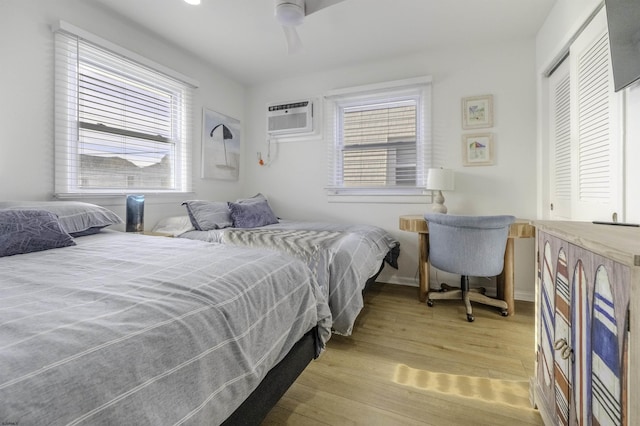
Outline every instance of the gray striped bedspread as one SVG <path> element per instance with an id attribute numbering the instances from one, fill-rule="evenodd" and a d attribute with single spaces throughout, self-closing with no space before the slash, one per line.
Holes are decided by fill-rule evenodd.
<path id="1" fill-rule="evenodd" d="M 357 317 L 364 305 L 362 291 L 368 279 L 377 273 L 383 261 L 396 268 L 399 251 L 399 242 L 383 229 L 375 226 L 315 222 L 283 221 L 279 223 L 262 227 L 242 230 L 230 228 L 208 231 L 191 231 L 184 233 L 179 237 L 212 242 L 231 243 L 229 236 L 240 231 L 248 242 L 242 244 L 273 248 L 306 261 L 318 279 L 319 284 L 327 297 L 333 320 L 332 328 L 335 333 L 343 335 L 351 335 Z M 297 239 L 295 235 L 298 230 L 303 237 L 316 235 L 318 239 L 308 244 L 308 238 Z M 270 241 L 266 242 L 257 235 L 272 235 Z M 241 242 L 241 238 L 232 238 L 234 243 Z M 257 236 L 253 238 L 247 237 L 254 231 Z M 283 242 L 281 246 L 276 245 L 278 241 Z"/>
<path id="2" fill-rule="evenodd" d="M 91 425 L 216 425 L 229 416 L 303 335 L 317 325 L 322 346 L 330 336 L 331 315 L 324 296 L 305 263 L 270 250 L 258 250 L 185 240 L 104 231 L 100 234 L 76 239 L 77 246 L 0 258 L 0 420 L 3 424 L 36 425 L 86 424 Z"/>

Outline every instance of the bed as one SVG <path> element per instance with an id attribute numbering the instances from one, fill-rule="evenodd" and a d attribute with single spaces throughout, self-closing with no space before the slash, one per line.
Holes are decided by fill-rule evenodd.
<path id="1" fill-rule="evenodd" d="M 302 260 L 309 265 L 328 301 L 333 321 L 332 328 L 334 333 L 349 336 L 352 332 L 355 321 L 363 306 L 363 289 L 379 275 L 385 263 L 397 269 L 399 242 L 383 229 L 377 226 L 284 220 L 276 218 L 262 193 L 251 198 L 239 200 L 234 203 L 200 201 L 185 201 L 189 218 L 174 218 L 173 223 L 178 225 L 170 229 L 166 227 L 166 221 L 157 227 L 181 238 L 249 247 L 274 249 Z"/>
<path id="2" fill-rule="evenodd" d="M 308 267 L 301 260 L 270 250 L 227 246 L 183 239 L 155 237 L 105 230 L 99 225 L 77 232 L 83 236 L 72 237 L 53 212 L 33 209 L 3 209 L 0 202 L 0 382 L 0 417 L 5 424 L 218 424 L 257 423 L 311 358 L 319 354 L 330 335 L 331 315 L 325 297 Z M 26 234 L 27 238 L 12 242 L 10 235 Z"/>

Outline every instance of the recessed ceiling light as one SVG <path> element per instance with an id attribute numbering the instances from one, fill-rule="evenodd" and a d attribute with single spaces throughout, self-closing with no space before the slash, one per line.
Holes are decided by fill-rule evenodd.
<path id="1" fill-rule="evenodd" d="M 199 5 L 201 2 L 201 0 L 183 0 L 187 3 L 191 5 Z"/>

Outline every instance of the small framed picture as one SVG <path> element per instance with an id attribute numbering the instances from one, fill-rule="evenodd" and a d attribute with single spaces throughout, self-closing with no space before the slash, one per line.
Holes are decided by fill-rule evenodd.
<path id="1" fill-rule="evenodd" d="M 493 95 L 484 95 L 482 96 L 462 98 L 462 129 L 489 128 L 493 126 Z"/>
<path id="2" fill-rule="evenodd" d="M 485 166 L 493 164 L 494 151 L 493 142 L 493 135 L 490 133 L 484 133 L 480 134 L 473 134 L 463 135 L 463 139 L 462 143 L 463 147 L 463 166 Z"/>

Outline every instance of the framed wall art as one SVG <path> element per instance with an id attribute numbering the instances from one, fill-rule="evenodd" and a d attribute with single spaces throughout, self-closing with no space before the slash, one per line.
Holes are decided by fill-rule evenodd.
<path id="1" fill-rule="evenodd" d="M 492 165 L 494 156 L 493 137 L 492 133 L 484 133 L 480 134 L 473 134 L 463 135 L 462 148 L 463 146 L 463 166 L 483 166 Z"/>
<path id="2" fill-rule="evenodd" d="M 201 177 L 206 179 L 239 180 L 240 152 L 240 128 L 241 130 L 240 121 L 210 110 L 203 108 L 203 114 L 202 153 L 202 168 Z"/>
<path id="3" fill-rule="evenodd" d="M 493 95 L 484 95 L 482 96 L 462 98 L 462 129 L 489 128 L 493 126 Z"/>

